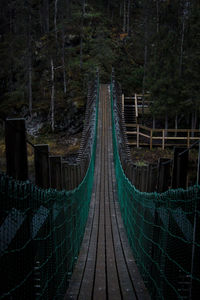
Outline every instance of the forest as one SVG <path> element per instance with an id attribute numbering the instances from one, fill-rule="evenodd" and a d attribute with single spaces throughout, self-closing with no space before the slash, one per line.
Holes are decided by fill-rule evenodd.
<path id="1" fill-rule="evenodd" d="M 200 99 L 199 94 L 200 36 L 200 5 L 198 0 L 75 0 L 2 0 L 0 6 L 0 61 L 1 65 L 0 74 L 0 124 L 7 117 L 25 117 L 30 125 L 30 132 L 54 132 L 68 130 L 73 133 L 81 131 L 88 84 L 93 78 L 98 66 L 102 82 L 109 82 L 112 67 L 114 67 L 116 76 L 125 94 L 130 96 L 136 92 L 148 93 L 152 101 L 151 114 L 166 126 L 188 128 L 199 128 Z"/>

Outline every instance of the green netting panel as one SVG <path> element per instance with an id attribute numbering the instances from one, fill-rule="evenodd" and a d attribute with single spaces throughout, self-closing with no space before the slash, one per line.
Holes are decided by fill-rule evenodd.
<path id="1" fill-rule="evenodd" d="M 67 286 L 71 274 L 78 255 L 83 236 L 88 215 L 93 183 L 96 147 L 98 114 L 99 83 L 98 82 L 96 104 L 96 120 L 92 154 L 88 170 L 81 184 L 74 190 L 70 191 L 44 190 L 40 189 L 29 182 L 18 182 L 10 178 L 4 174 L 0 174 L 0 189 L 1 213 L 0 218 L 1 222 L 0 227 L 0 260 L 1 272 L 4 276 L 1 280 L 1 288 L 0 299 L 63 299 Z"/>
<path id="2" fill-rule="evenodd" d="M 194 186 L 186 190 L 179 189 L 175 190 L 170 190 L 162 194 L 141 192 L 134 187 L 126 177 L 122 168 L 118 151 L 118 145 L 115 128 L 115 122 L 117 118 L 115 94 L 113 97 L 113 87 L 111 83 L 112 126 L 115 169 L 117 181 L 118 198 L 124 223 L 130 244 L 132 248 L 135 260 L 146 285 L 153 299 L 197 299 L 200 294 L 200 204 L 200 186 Z"/>

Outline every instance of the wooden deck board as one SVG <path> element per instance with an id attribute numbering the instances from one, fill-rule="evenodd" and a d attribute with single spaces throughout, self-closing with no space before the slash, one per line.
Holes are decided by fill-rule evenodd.
<path id="1" fill-rule="evenodd" d="M 150 299 L 137 269 L 124 229 L 117 200 L 116 185 L 116 180 L 114 171 L 112 139 L 111 116 L 111 109 L 108 89 L 108 85 L 101 85 L 100 92 L 98 132 L 94 184 L 88 220 L 84 237 L 80 253 L 69 287 L 65 296 L 65 300 L 69 299 L 96 300 L 110 299 L 118 300 L 122 299 L 127 300 L 145 300 Z"/>

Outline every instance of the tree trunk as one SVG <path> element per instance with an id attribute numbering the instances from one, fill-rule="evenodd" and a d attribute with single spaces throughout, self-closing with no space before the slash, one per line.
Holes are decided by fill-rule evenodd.
<path id="1" fill-rule="evenodd" d="M 123 32 L 126 32 L 126 0 L 124 0 L 124 8 L 123 21 Z"/>
<path id="2" fill-rule="evenodd" d="M 130 24 L 130 0 L 128 0 L 128 4 L 127 15 L 127 32 L 129 36 Z"/>
<path id="3" fill-rule="evenodd" d="M 29 106 L 29 110 L 30 116 L 32 119 L 32 53 L 31 36 L 31 9 L 30 4 L 29 2 L 29 7 L 28 24 L 28 90 Z"/>
<path id="4" fill-rule="evenodd" d="M 44 32 L 47 33 L 49 32 L 49 0 L 43 0 L 43 7 L 44 23 Z"/>
<path id="5" fill-rule="evenodd" d="M 57 42 L 57 6 L 58 0 L 55 0 L 55 4 L 54 19 L 54 26 L 55 34 L 56 44 Z"/>
<path id="6" fill-rule="evenodd" d="M 145 41 L 144 54 L 144 59 L 143 74 L 142 91 L 142 121 L 143 123 L 144 115 L 144 97 L 145 91 L 146 75 L 147 59 L 147 50 L 148 52 L 147 43 L 147 29 L 146 27 L 147 23 L 146 25 L 147 20 L 146 19 L 148 17 L 145 17 Z"/>
<path id="7" fill-rule="evenodd" d="M 67 15 L 70 19 L 71 15 L 71 0 L 67 0 Z"/>
<path id="8" fill-rule="evenodd" d="M 9 60 L 9 68 L 8 66 L 9 72 L 9 84 L 8 88 L 9 92 L 12 92 L 14 88 L 13 75 L 13 59 L 14 55 L 13 50 L 13 43 L 9 43 L 9 54 L 8 52 Z M 14 5 L 11 1 L 9 9 L 9 15 L 10 21 L 9 19 L 10 27 L 10 35 L 14 34 L 15 32 L 15 25 L 13 13 L 13 5 Z"/>
<path id="9" fill-rule="evenodd" d="M 29 55 L 28 60 L 28 74 L 29 74 L 28 78 L 29 78 L 28 86 L 29 94 L 28 92 L 29 96 L 29 111 L 31 118 L 32 116 L 32 61 L 31 52 L 29 52 L 28 57 Z"/>
<path id="10" fill-rule="evenodd" d="M 84 16 L 85 14 L 85 7 L 86 5 L 85 0 L 82 0 L 82 10 Z"/>
<path id="11" fill-rule="evenodd" d="M 158 35 L 159 32 L 159 0 L 156 0 L 156 29 Z"/>
<path id="12" fill-rule="evenodd" d="M 66 94 L 67 88 L 66 82 L 66 78 L 65 63 L 65 40 L 64 29 L 62 26 L 62 56 L 63 72 L 63 80 L 64 94 Z"/>
<path id="13" fill-rule="evenodd" d="M 153 129 L 157 128 L 156 127 L 156 122 L 155 115 L 153 115 Z"/>
<path id="14" fill-rule="evenodd" d="M 81 26 L 81 30 L 80 45 L 80 69 L 82 69 L 82 60 L 83 44 L 83 26 L 85 11 L 85 0 L 83 0 L 82 5 L 82 11 Z"/>
<path id="15" fill-rule="evenodd" d="M 51 92 L 51 128 L 53 133 L 54 131 L 54 100 L 55 102 L 54 97 L 55 92 L 54 77 L 54 65 L 52 57 L 51 59 L 51 81 L 52 85 Z"/>
<path id="16" fill-rule="evenodd" d="M 183 47 L 184 41 L 185 25 L 185 19 L 183 15 L 182 26 L 181 41 L 180 57 L 179 71 L 179 75 L 180 77 L 182 76 L 182 72 L 183 58 Z"/>
<path id="17" fill-rule="evenodd" d="M 144 57 L 143 74 L 142 91 L 142 122 L 144 122 L 144 97 L 145 91 L 146 79 L 147 61 L 148 43 L 148 3 L 149 2 L 145 1 L 144 10 Z"/>
<path id="18" fill-rule="evenodd" d="M 82 56 L 83 48 L 82 50 L 83 46 L 83 37 L 81 32 L 80 46 L 80 69 L 82 69 Z"/>

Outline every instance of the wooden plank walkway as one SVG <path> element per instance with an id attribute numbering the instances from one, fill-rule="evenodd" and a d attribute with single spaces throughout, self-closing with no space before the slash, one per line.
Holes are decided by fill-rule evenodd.
<path id="1" fill-rule="evenodd" d="M 116 194 L 116 180 L 114 170 L 111 119 L 111 108 L 109 94 L 109 85 L 100 85 L 100 93 L 97 148 L 94 184 L 88 220 L 84 237 L 79 256 L 69 287 L 65 296 L 65 300 L 74 299 L 91 300 L 89 299 L 100 300 L 108 299 L 115 300 L 122 299 L 133 300 L 138 299 L 145 300 L 150 298 L 138 271 L 126 236 L 121 217 Z"/>

